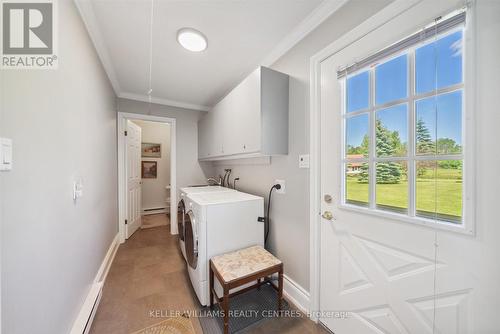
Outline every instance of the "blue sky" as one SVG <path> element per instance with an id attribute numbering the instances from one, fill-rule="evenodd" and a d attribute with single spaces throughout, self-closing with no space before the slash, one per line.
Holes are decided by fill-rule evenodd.
<path id="1" fill-rule="evenodd" d="M 346 127 L 346 131 L 347 145 L 355 147 L 360 146 L 364 136 L 368 133 L 368 127 L 369 123 L 368 114 L 363 114 L 361 115 L 355 116 L 347 119 Z"/>
<path id="2" fill-rule="evenodd" d="M 462 95 L 462 91 L 456 91 L 451 93 L 440 95 L 435 98 L 431 97 L 417 101 L 416 104 L 416 120 L 421 119 L 424 121 L 431 134 L 432 139 L 435 140 L 437 134 L 437 138 L 452 138 L 456 143 L 461 145 L 461 115 Z M 436 115 L 436 109 L 437 111 L 437 118 Z"/>
<path id="3" fill-rule="evenodd" d="M 408 127 L 407 116 L 407 104 L 401 104 L 388 108 L 380 110 L 376 112 L 376 118 L 381 121 L 386 128 L 391 131 L 398 131 L 402 143 L 408 142 L 408 135 L 407 131 Z"/>
<path id="4" fill-rule="evenodd" d="M 434 91 L 435 87 L 442 88 L 462 82 L 462 31 L 457 31 L 434 42 L 416 49 L 415 54 L 416 78 L 415 89 L 418 94 Z M 461 145 L 461 116 L 462 92 L 459 91 L 443 95 L 420 100 L 416 102 L 417 119 L 422 118 L 435 139 L 436 133 L 438 138 L 451 138 Z M 375 104 L 379 105 L 407 97 L 408 87 L 407 68 L 408 64 L 407 55 L 401 55 L 375 67 Z M 347 82 L 347 113 L 368 108 L 369 100 L 369 72 L 365 71 L 349 78 Z M 385 110 L 378 111 L 377 116 L 391 131 L 398 130 L 403 143 L 407 141 L 407 124 L 406 105 L 402 104 Z M 368 131 L 368 114 L 347 118 L 347 145 L 359 146 L 364 136 Z M 436 126 L 436 117 L 435 110 L 437 110 L 437 129 Z"/>

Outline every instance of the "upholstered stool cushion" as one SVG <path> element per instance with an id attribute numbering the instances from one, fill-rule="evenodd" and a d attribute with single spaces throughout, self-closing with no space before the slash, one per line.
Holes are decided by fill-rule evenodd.
<path id="1" fill-rule="evenodd" d="M 261 246 L 255 246 L 213 257 L 212 262 L 214 266 L 225 282 L 229 282 L 235 280 L 254 274 L 260 271 L 265 270 L 281 263 L 281 261 L 275 257 Z"/>

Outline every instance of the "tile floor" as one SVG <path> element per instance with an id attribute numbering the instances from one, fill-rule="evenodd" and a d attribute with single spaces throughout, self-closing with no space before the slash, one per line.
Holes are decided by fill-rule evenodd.
<path id="1" fill-rule="evenodd" d="M 128 334 L 164 320 L 164 318 L 155 318 L 150 315 L 150 311 L 157 310 L 164 312 L 168 310 L 196 310 L 200 307 L 192 289 L 182 256 L 178 247 L 177 237 L 169 234 L 169 226 L 159 227 L 139 230 L 125 243 L 120 246 L 110 270 L 103 291 L 103 295 L 91 329 L 91 334 Z M 269 320 L 251 328 L 247 333 L 328 333 L 323 328 L 304 318 L 282 318 Z M 201 334 L 202 330 L 196 318 L 192 318 L 196 333 Z"/>
<path id="2" fill-rule="evenodd" d="M 171 222 L 170 221 L 169 215 L 163 214 L 154 214 L 150 215 L 146 215 L 142 216 L 141 229 L 156 227 L 167 225 Z"/>

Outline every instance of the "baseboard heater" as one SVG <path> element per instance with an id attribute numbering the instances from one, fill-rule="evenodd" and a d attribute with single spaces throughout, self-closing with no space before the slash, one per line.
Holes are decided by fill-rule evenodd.
<path id="1" fill-rule="evenodd" d="M 165 207 L 160 207 L 158 208 L 153 208 L 143 209 L 144 212 L 156 211 L 160 210 L 164 210 L 167 208 Z"/>
<path id="2" fill-rule="evenodd" d="M 71 334 L 89 334 L 91 326 L 99 304 L 102 294 L 102 289 L 103 283 L 99 282 L 93 284 L 81 309 L 80 313 L 77 318 L 70 333 Z"/>
<path id="3" fill-rule="evenodd" d="M 169 209 L 168 211 L 169 208 L 165 207 L 160 207 L 156 208 L 152 208 L 142 209 L 142 214 L 145 215 L 149 215 L 161 213 L 168 213 Z"/>

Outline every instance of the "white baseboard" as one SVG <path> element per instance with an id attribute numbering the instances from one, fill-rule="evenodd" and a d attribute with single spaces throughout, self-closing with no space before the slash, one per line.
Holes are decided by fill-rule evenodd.
<path id="1" fill-rule="evenodd" d="M 284 290 L 283 292 L 285 297 L 299 309 L 302 313 L 308 314 L 310 309 L 310 294 L 302 287 L 285 274 L 284 277 Z"/>
<path id="2" fill-rule="evenodd" d="M 101 264 L 87 295 L 78 315 L 72 327 L 71 334 L 85 334 L 89 332 L 93 320 L 101 298 L 102 288 L 111 266 L 119 246 L 119 234 L 117 234 L 113 240 Z"/>
<path id="3" fill-rule="evenodd" d="M 119 234 L 117 234 L 109 247 L 104 259 L 103 260 L 94 280 L 94 283 L 100 282 L 104 283 L 105 280 L 109 271 L 119 246 Z"/>

